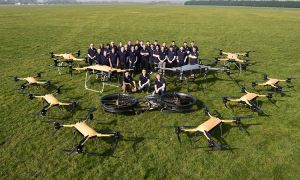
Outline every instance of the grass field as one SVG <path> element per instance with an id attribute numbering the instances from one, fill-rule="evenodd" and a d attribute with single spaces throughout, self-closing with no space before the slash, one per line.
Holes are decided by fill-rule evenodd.
<path id="1" fill-rule="evenodd" d="M 0 47 L 1 75 L 0 98 L 1 102 L 0 145 L 0 179 L 72 179 L 139 179 L 143 178 L 158 179 L 300 179 L 299 168 L 300 159 L 299 144 L 300 137 L 299 128 L 300 107 L 299 80 L 294 82 L 294 88 L 284 96 L 276 95 L 277 107 L 262 99 L 262 107 L 272 116 L 257 116 L 252 119 L 246 119 L 244 123 L 257 123 L 261 125 L 246 126 L 249 136 L 240 132 L 238 128 L 225 126 L 224 137 L 230 146 L 238 148 L 231 151 L 222 151 L 208 152 L 199 147 L 206 146 L 207 142 L 204 137 L 192 137 L 190 142 L 188 136 L 183 135 L 183 142 L 180 146 L 173 130 L 160 128 L 163 125 L 197 125 L 207 119 L 201 107 L 203 101 L 213 110 L 218 110 L 226 119 L 238 114 L 250 114 L 244 109 L 229 110 L 225 108 L 221 100 L 222 96 L 239 96 L 239 86 L 224 74 L 219 74 L 217 79 L 211 79 L 208 90 L 204 91 L 200 89 L 190 93 L 199 99 L 198 109 L 190 113 L 180 114 L 164 114 L 154 111 L 132 116 L 110 114 L 103 111 L 99 104 L 100 94 L 84 91 L 84 74 L 75 74 L 72 78 L 68 75 L 59 76 L 56 70 L 50 67 L 49 51 L 62 52 L 72 52 L 77 49 L 86 50 L 90 42 L 97 44 L 100 42 L 136 40 L 136 39 L 165 41 L 169 43 L 173 40 L 179 42 L 195 40 L 203 57 L 211 58 L 218 54 L 214 47 L 233 51 L 256 50 L 251 56 L 251 60 L 258 63 L 241 74 L 236 73 L 231 76 L 251 90 L 250 82 L 262 78 L 263 72 L 279 78 L 299 77 L 300 57 L 300 11 L 295 9 L 208 7 L 152 6 L 83 5 L 81 6 L 0 6 Z M 88 151 L 102 154 L 102 156 L 79 155 L 71 156 L 61 150 L 72 148 L 72 129 L 65 129 L 56 132 L 53 127 L 40 121 L 47 119 L 33 115 L 41 108 L 37 100 L 29 101 L 26 96 L 18 94 L 15 89 L 17 84 L 9 79 L 10 75 L 26 76 L 33 75 L 40 70 L 44 71 L 43 77 L 65 84 L 63 92 L 59 97 L 66 100 L 77 99 L 83 108 L 96 107 L 95 120 L 89 123 L 96 129 L 113 129 L 120 130 L 125 138 L 138 137 L 133 141 L 121 141 L 113 156 L 108 156 L 110 144 L 100 140 L 96 146 L 92 140 L 87 143 Z M 75 112 L 74 118 L 69 118 L 65 112 L 61 115 L 70 123 L 75 122 L 77 117 L 83 117 L 85 110 Z M 171 83 L 168 89 L 186 92 L 186 88 L 177 89 Z M 217 128 L 213 134 L 218 138 L 219 132 Z M 112 89 L 104 94 L 116 91 Z M 51 112 L 57 116 L 59 112 Z M 144 93 L 136 95 L 142 97 Z"/>

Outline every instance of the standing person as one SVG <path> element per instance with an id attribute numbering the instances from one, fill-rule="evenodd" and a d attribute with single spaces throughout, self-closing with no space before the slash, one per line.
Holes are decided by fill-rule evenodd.
<path id="1" fill-rule="evenodd" d="M 88 57 L 89 63 L 91 66 L 94 62 L 96 57 L 96 53 L 97 51 L 94 47 L 94 45 L 95 44 L 91 43 L 89 48 L 88 51 Z"/>
<path id="2" fill-rule="evenodd" d="M 179 49 L 175 42 L 176 41 L 172 41 L 172 44 L 173 50 L 176 54 Z"/>
<path id="3" fill-rule="evenodd" d="M 118 46 L 117 51 L 118 53 L 121 49 L 122 46 L 123 48 L 123 43 L 120 41 Z"/>
<path id="4" fill-rule="evenodd" d="M 167 58 L 166 55 L 165 51 L 163 46 L 162 45 L 160 52 L 159 51 L 158 61 L 159 59 L 158 67 L 163 74 L 165 73 L 165 70 L 166 62 L 165 62 Z M 164 70 L 161 70 L 162 69 Z"/>
<path id="5" fill-rule="evenodd" d="M 166 92 L 166 83 L 164 79 L 163 79 L 159 73 L 157 73 L 155 77 L 155 89 L 154 94 L 162 95 L 162 94 Z"/>
<path id="6" fill-rule="evenodd" d="M 97 52 L 95 56 L 95 60 L 96 64 L 101 65 L 102 65 L 101 60 L 101 55 L 102 57 L 101 53 L 101 49 L 99 49 L 101 48 L 97 49 Z"/>
<path id="7" fill-rule="evenodd" d="M 140 53 L 141 49 L 140 44 L 136 44 L 138 45 L 135 45 L 135 49 L 137 60 L 135 64 L 135 69 L 136 73 L 139 72 L 140 72 L 141 66 L 141 54 Z"/>
<path id="8" fill-rule="evenodd" d="M 162 46 L 160 47 L 164 47 L 164 51 L 166 55 L 168 52 L 168 48 L 166 42 L 163 42 Z"/>
<path id="9" fill-rule="evenodd" d="M 189 64 L 193 65 L 198 63 L 198 53 L 195 47 L 194 48 L 193 46 L 192 51 L 189 55 Z"/>
<path id="10" fill-rule="evenodd" d="M 127 70 L 124 75 L 122 86 L 123 93 L 130 92 L 136 92 L 136 84 L 135 82 Z"/>
<path id="11" fill-rule="evenodd" d="M 149 52 L 147 48 L 146 50 L 146 47 L 143 43 L 142 48 L 140 52 L 141 56 L 141 61 L 142 59 L 141 63 L 141 67 L 142 69 L 146 69 L 147 71 L 148 74 L 150 70 L 149 66 L 150 68 L 149 63 L 149 57 L 150 53 Z"/>
<path id="12" fill-rule="evenodd" d="M 179 50 L 177 52 L 177 61 L 178 67 L 180 67 L 186 64 L 187 59 L 188 57 L 185 51 L 184 50 L 183 46 L 181 46 Z"/>
<path id="13" fill-rule="evenodd" d="M 112 47 L 111 52 L 109 55 L 109 62 L 111 67 L 114 68 L 118 68 L 119 66 L 119 60 L 118 55 L 115 51 L 115 48 L 113 48 Z"/>
<path id="14" fill-rule="evenodd" d="M 141 91 L 148 92 L 148 91 L 150 87 L 150 78 L 145 69 L 144 70 L 143 68 L 142 73 L 139 78 L 139 90 Z"/>
<path id="15" fill-rule="evenodd" d="M 155 51 L 154 46 L 153 44 L 150 45 L 149 54 L 149 58 L 150 70 L 150 74 L 151 74 L 154 68 L 155 58 L 153 55 L 154 51 Z"/>
<path id="16" fill-rule="evenodd" d="M 194 41 L 191 41 L 190 45 L 191 43 L 190 52 L 192 52 L 192 50 L 195 46 L 196 49 L 196 52 L 199 52 L 199 50 L 197 46 L 196 46 Z"/>
<path id="17" fill-rule="evenodd" d="M 102 56 L 105 49 L 106 49 L 103 43 L 100 43 L 99 47 L 100 51 L 100 53 Z"/>
<path id="18" fill-rule="evenodd" d="M 128 68 L 127 53 L 128 52 L 126 52 L 124 47 L 121 47 L 119 52 L 118 53 L 119 60 L 120 66 L 121 69 L 125 69 Z"/>
<path id="19" fill-rule="evenodd" d="M 173 48 L 171 45 L 167 54 L 167 62 L 166 67 L 172 68 L 173 67 L 177 67 L 176 59 L 176 55 L 174 51 L 173 52 Z"/>
<path id="20" fill-rule="evenodd" d="M 135 66 L 137 61 L 137 57 L 136 53 L 135 48 L 134 46 L 131 46 L 131 49 L 128 54 L 129 65 L 129 69 L 133 69 L 135 72 Z"/>
<path id="21" fill-rule="evenodd" d="M 159 60 L 160 47 L 159 46 L 155 46 L 155 48 L 152 55 L 153 56 L 154 70 L 155 72 L 157 69 L 160 61 Z"/>
<path id="22" fill-rule="evenodd" d="M 115 49 L 116 52 L 117 47 L 114 42 L 115 41 L 111 41 L 109 46 L 109 50 L 112 51 L 112 49 Z"/>
<path id="23" fill-rule="evenodd" d="M 132 45 L 132 43 L 130 39 L 127 44 L 128 48 L 128 50 L 130 50 Z"/>
<path id="24" fill-rule="evenodd" d="M 109 66 L 110 65 L 109 61 L 109 57 L 107 53 L 107 50 L 105 50 L 104 49 L 103 54 L 101 57 L 101 65 L 104 65 Z"/>
<path id="25" fill-rule="evenodd" d="M 157 40 L 154 41 L 154 46 L 157 47 L 158 46 L 160 50 L 160 45 L 159 45 Z"/>
<path id="26" fill-rule="evenodd" d="M 183 45 L 184 50 L 186 53 L 188 57 L 190 53 L 190 49 L 188 45 L 187 46 L 187 42 L 184 42 Z M 187 60 L 185 63 L 185 65 L 189 63 Z"/>

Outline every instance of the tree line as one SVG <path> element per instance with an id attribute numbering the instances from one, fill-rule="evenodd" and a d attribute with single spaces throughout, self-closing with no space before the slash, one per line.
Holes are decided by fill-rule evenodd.
<path id="1" fill-rule="evenodd" d="M 202 1 L 196 0 L 189 0 L 191 1 L 187 1 L 183 4 L 188 5 L 205 5 L 224 6 L 241 6 L 260 7 L 273 7 L 292 8 L 300 8 L 300 1 L 273 1 L 275 0 L 269 1 L 243 1 L 221 0 L 212 0 L 208 1 L 206 0 Z"/>

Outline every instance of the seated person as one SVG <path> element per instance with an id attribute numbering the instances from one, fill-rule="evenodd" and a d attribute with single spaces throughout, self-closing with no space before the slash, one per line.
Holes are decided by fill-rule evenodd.
<path id="1" fill-rule="evenodd" d="M 144 91 L 145 92 L 149 90 L 150 84 L 150 78 L 145 69 L 143 69 L 139 79 L 139 89 L 140 91 Z"/>
<path id="2" fill-rule="evenodd" d="M 165 81 L 161 76 L 159 73 L 157 73 L 155 79 L 155 89 L 154 94 L 158 94 L 159 95 L 163 94 L 166 90 L 166 85 Z"/>
<path id="3" fill-rule="evenodd" d="M 123 93 L 130 92 L 136 92 L 136 84 L 135 82 L 127 70 L 124 75 L 122 86 Z"/>

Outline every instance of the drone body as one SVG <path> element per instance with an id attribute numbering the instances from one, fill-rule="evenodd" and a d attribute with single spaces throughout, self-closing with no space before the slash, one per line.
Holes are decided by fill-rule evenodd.
<path id="1" fill-rule="evenodd" d="M 234 63 L 235 65 L 239 70 L 241 72 L 243 67 L 245 67 L 249 64 L 247 64 L 249 56 L 250 51 L 244 52 L 246 53 L 241 53 L 225 52 L 222 50 L 221 49 L 219 55 L 221 56 L 214 59 L 216 60 L 215 63 L 216 63 L 220 61 L 224 62 L 224 66 L 229 65 L 229 63 Z"/>
<path id="2" fill-rule="evenodd" d="M 219 149 L 227 148 L 227 145 L 219 144 L 216 143 L 212 138 L 212 137 L 209 132 L 211 131 L 218 126 L 220 127 L 221 133 L 221 137 L 222 135 L 222 126 L 221 128 L 222 123 L 234 123 L 239 127 L 241 131 L 245 131 L 244 130 L 241 124 L 241 118 L 249 118 L 252 116 L 236 117 L 231 120 L 223 120 L 218 117 L 213 116 L 207 109 L 205 109 L 205 113 L 211 117 L 203 123 L 195 127 L 189 126 L 176 126 L 175 128 L 175 132 L 177 135 L 179 141 L 181 144 L 181 138 L 180 134 L 183 132 L 191 133 L 195 133 L 199 132 L 203 134 L 206 138 L 208 140 L 209 146 L 209 147 Z"/>
<path id="3" fill-rule="evenodd" d="M 47 80 L 45 81 L 41 81 L 36 78 L 41 78 L 41 73 L 37 73 L 37 75 L 38 76 L 34 77 L 29 76 L 31 77 L 20 78 L 15 76 L 13 77 L 14 81 L 25 81 L 25 82 L 21 84 L 20 91 L 20 93 L 23 93 L 25 89 L 30 87 L 33 86 L 39 87 L 40 86 L 47 86 L 51 84 L 51 81 Z"/>
<path id="4" fill-rule="evenodd" d="M 40 115 L 45 116 L 48 110 L 53 107 L 55 106 L 59 106 L 60 108 L 67 107 L 71 107 L 71 111 L 73 111 L 77 104 L 76 102 L 64 103 L 66 102 L 61 102 L 52 94 L 47 94 L 43 96 L 36 95 L 30 94 L 29 95 L 29 99 L 38 98 L 43 100 L 43 102 L 47 103 L 47 105 L 43 107 L 41 111 L 40 110 Z"/>
<path id="5" fill-rule="evenodd" d="M 291 83 L 291 80 L 296 78 L 279 79 L 267 77 L 269 76 L 265 75 L 264 74 L 264 78 L 265 82 L 261 83 L 257 83 L 256 81 L 252 82 L 252 87 L 261 86 L 269 86 L 275 88 L 276 91 L 278 92 L 282 92 L 282 87 L 278 84 L 281 82 Z"/>
<path id="6" fill-rule="evenodd" d="M 223 102 L 227 108 L 227 103 L 230 102 L 237 102 L 242 104 L 246 104 L 251 110 L 259 112 L 260 111 L 261 111 L 258 106 L 255 102 L 258 97 L 265 97 L 271 100 L 272 96 L 272 94 L 264 95 L 253 93 L 246 91 L 243 87 L 242 92 L 246 93 L 246 94 L 239 98 L 225 97 L 223 97 Z"/>
<path id="7" fill-rule="evenodd" d="M 116 131 L 112 131 L 107 133 L 99 133 L 87 124 L 86 121 L 91 120 L 93 120 L 93 114 L 92 114 L 95 109 L 93 108 L 91 109 L 90 109 L 87 116 L 84 120 L 85 121 L 78 122 L 74 124 L 65 125 L 58 122 L 54 122 L 53 124 L 55 128 L 56 129 L 60 129 L 61 127 L 70 128 L 75 128 L 83 137 L 83 138 L 73 149 L 69 151 L 69 154 L 78 153 L 84 152 L 83 151 L 84 144 L 90 139 L 93 138 L 108 138 L 112 137 L 115 138 L 116 142 L 116 146 L 118 142 L 121 135 L 120 132 Z"/>

